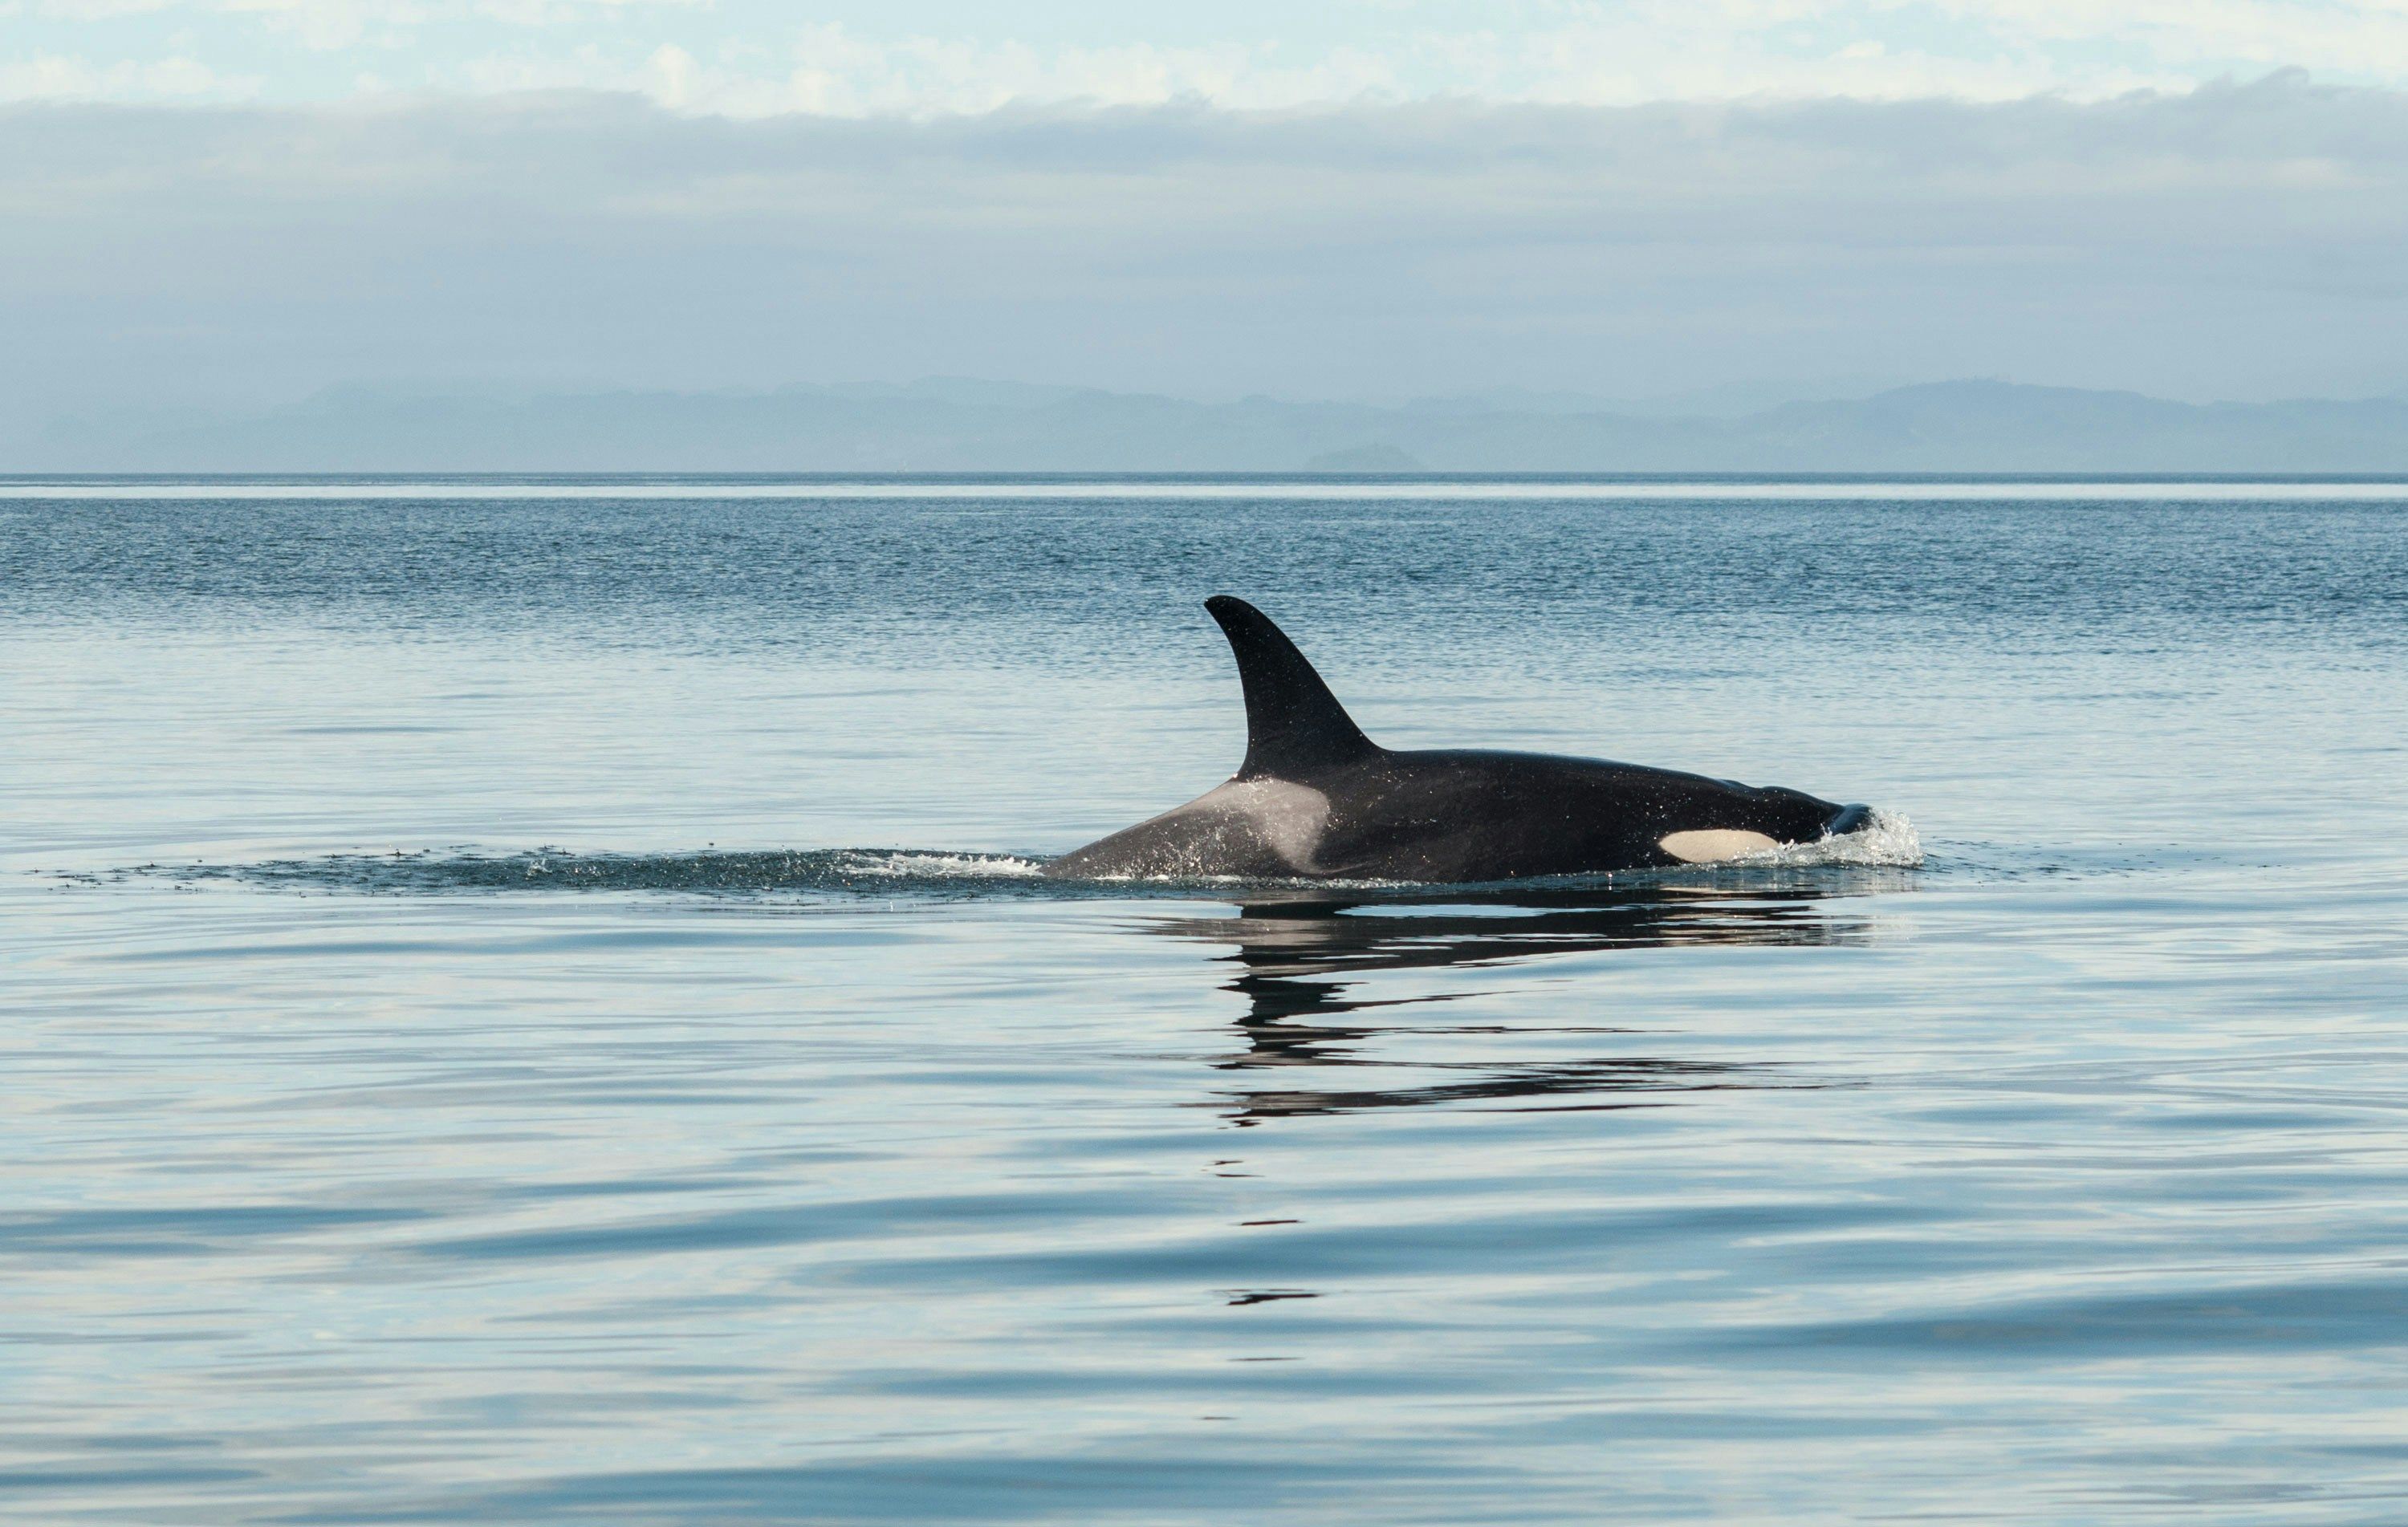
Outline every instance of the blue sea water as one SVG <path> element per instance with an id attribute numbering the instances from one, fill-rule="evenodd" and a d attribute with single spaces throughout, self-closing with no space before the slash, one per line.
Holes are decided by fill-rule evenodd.
<path id="1" fill-rule="evenodd" d="M 2408 487 L 2395 482 L 659 478 L 0 480 L 0 1514 L 91 1522 L 2394 1522 L 2408 1519 Z M 1209 788 L 1242 749 L 1236 678 L 1200 598 L 1226 590 L 1281 618 L 1377 739 L 1599 753 L 1870 801 L 1911 826 L 1857 854 L 1520 892 L 1053 885 L 1033 863 Z"/>

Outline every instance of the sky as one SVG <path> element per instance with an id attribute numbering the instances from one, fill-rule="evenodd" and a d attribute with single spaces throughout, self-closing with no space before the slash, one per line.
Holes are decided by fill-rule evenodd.
<path id="1" fill-rule="evenodd" d="M 1218 0 L 1211 6 L 1028 0 L 1013 5 L 828 0 L 804 7 L 769 0 L 0 0 L 7 39 L 0 97 L 322 104 L 392 93 L 482 93 L 536 89 L 632 90 L 672 108 L 744 114 L 977 112 L 1036 103 L 1159 104 L 1187 98 L 1241 110 L 1437 97 L 1591 106 L 1775 93 L 1886 99 L 1942 95 L 1994 101 L 2052 91 L 2085 99 L 2302 67 L 2333 83 L 2408 85 L 2408 2 L 2386 0 L 1658 0 L 1627 5 L 1596 0 Z"/>
<path id="2" fill-rule="evenodd" d="M 2408 0 L 1710 0 L 1633 5 L 1380 0 L 1318 5 L 759 4 L 750 0 L 0 0 L 0 410 L 272 407 L 335 387 L 754 388 L 969 375 L 1199 395 L 1392 398 L 1515 387 L 1639 397 L 1747 383 L 1878 383 L 1983 376 L 2208 399 L 2398 393 L 2408 375 Z"/>

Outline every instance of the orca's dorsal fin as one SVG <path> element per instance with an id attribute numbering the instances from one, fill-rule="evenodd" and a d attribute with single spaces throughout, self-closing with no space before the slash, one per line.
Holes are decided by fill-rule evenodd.
<path id="1" fill-rule="evenodd" d="M 1206 608 L 1221 625 L 1232 648 L 1242 683 L 1248 725 L 1248 747 L 1238 778 L 1287 777 L 1357 761 L 1378 750 L 1354 723 L 1307 659 L 1279 627 L 1252 605 L 1226 594 L 1207 599 Z"/>

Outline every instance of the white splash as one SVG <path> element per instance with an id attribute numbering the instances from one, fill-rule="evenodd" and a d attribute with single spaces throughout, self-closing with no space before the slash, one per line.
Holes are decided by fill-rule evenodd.
<path id="1" fill-rule="evenodd" d="M 1826 865 L 1914 867 L 1923 864 L 1924 857 L 1916 829 L 1907 817 L 1875 808 L 1864 827 L 1807 844 L 1781 845 L 1729 862 L 1752 865 L 1774 864 L 1805 867 Z"/>
<path id="2" fill-rule="evenodd" d="M 960 854 L 907 850 L 846 850 L 840 855 L 837 868 L 841 875 L 911 878 L 1034 878 L 1042 876 L 1041 863 L 1010 855 Z"/>

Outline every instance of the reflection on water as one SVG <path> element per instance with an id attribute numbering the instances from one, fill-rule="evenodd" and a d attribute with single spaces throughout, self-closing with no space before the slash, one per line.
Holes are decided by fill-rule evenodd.
<path id="1" fill-rule="evenodd" d="M 1230 918 L 1172 917 L 1139 924 L 1164 936 L 1235 947 L 1216 959 L 1238 968 L 1223 989 L 1246 1000 L 1247 1011 L 1238 1021 L 1247 1048 L 1219 1064 L 1232 1072 L 1283 1071 L 1283 1085 L 1247 1085 L 1231 1094 L 1231 1117 L 1243 1125 L 1271 1118 L 1476 1101 L 1589 1111 L 1652 1106 L 1645 1095 L 1786 1084 L 1771 1065 L 1619 1053 L 1504 1064 L 1475 1060 L 1441 1063 L 1453 1078 L 1412 1086 L 1348 1085 L 1337 1075 L 1317 1085 L 1297 1085 L 1294 1067 L 1347 1068 L 1357 1077 L 1398 1063 L 1363 1055 L 1364 1044 L 1393 1033 L 1510 1034 L 1535 1032 L 1520 1026 L 1388 1024 L 1351 1015 L 1455 1001 L 1471 993 L 1449 989 L 1372 996 L 1360 991 L 1371 974 L 1464 966 L 1510 966 L 1551 956 L 1687 945 L 1834 946 L 1864 941 L 1870 932 L 1868 918 L 1845 909 L 1845 899 L 1911 887 L 1912 870 L 1831 867 L 1800 876 L 1732 871 L 1707 882 L 1442 892 L 1447 900 L 1331 899 L 1302 890 L 1248 901 Z M 1627 1027 L 1554 1024 L 1547 1034 L 1628 1035 Z"/>

